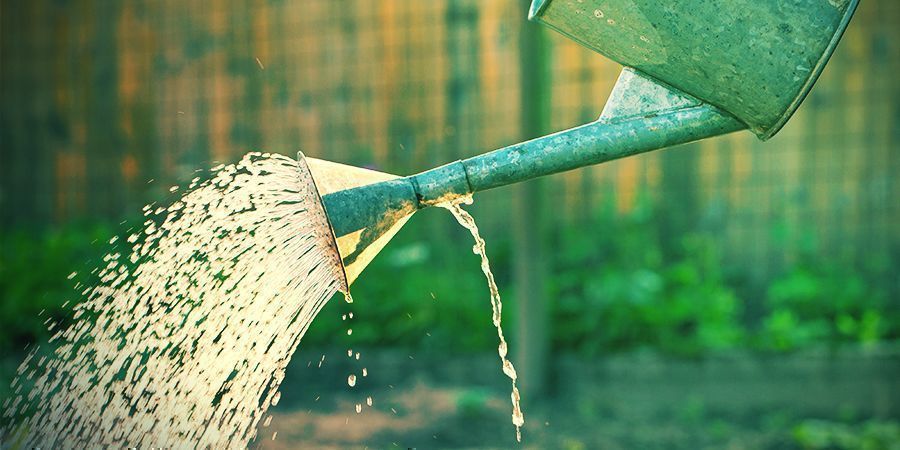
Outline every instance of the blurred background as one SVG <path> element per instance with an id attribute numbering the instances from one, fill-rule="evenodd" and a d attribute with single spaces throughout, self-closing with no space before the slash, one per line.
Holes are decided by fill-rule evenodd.
<path id="1" fill-rule="evenodd" d="M 900 26 L 900 3 L 892 0 L 864 0 L 812 93 L 784 129 L 766 144 L 743 132 L 478 194 L 470 210 L 478 222 L 504 299 L 504 322 L 522 382 L 526 448 L 753 448 L 854 449 L 897 448 L 900 437 L 900 182 Z M 139 221 L 144 203 L 172 201 L 168 187 L 190 180 L 195 170 L 235 161 L 251 150 L 312 156 L 404 175 L 596 119 L 621 67 L 526 19 L 527 1 L 228 0 L 187 1 L 3 0 L 0 6 L 0 367 L 3 394 L 28 345 L 46 338 L 46 317 L 66 318 L 61 305 L 73 288 L 66 275 L 94 267 L 110 236 Z M 488 293 L 469 235 L 444 210 L 419 212 L 353 286 L 357 319 L 352 337 L 342 332 L 343 302 L 331 302 L 314 322 L 294 359 L 272 427 L 260 437 L 263 448 L 330 447 L 513 448 L 507 380 L 500 371 Z M 370 375 L 353 391 L 346 389 L 347 346 L 359 351 Z M 371 394 L 376 407 L 358 416 L 352 407 Z"/>

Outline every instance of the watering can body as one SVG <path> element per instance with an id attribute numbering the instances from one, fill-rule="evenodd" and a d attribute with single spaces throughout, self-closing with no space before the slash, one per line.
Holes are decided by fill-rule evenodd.
<path id="1" fill-rule="evenodd" d="M 661 82 L 726 111 L 743 122 L 762 139 L 770 138 L 785 124 L 809 91 L 835 48 L 857 5 L 856 0 L 534 0 L 529 13 L 530 17 L 625 66 L 631 67 Z"/>
<path id="2" fill-rule="evenodd" d="M 827 62 L 859 1 L 853 0 L 533 0 L 530 16 L 625 66 L 597 121 L 458 161 L 411 176 L 388 178 L 365 185 L 347 184 L 324 193 L 322 198 L 350 284 L 416 209 L 455 201 L 476 192 L 538 177 L 749 128 L 763 141 L 774 135 L 797 109 Z M 322 176 L 313 170 L 317 185 Z"/>

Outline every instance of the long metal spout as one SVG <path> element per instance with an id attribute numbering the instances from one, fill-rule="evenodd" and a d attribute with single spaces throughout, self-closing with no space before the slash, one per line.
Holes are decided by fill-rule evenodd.
<path id="1" fill-rule="evenodd" d="M 499 149 L 485 154 L 454 162 L 411 176 L 383 182 L 326 195 L 323 199 L 337 237 L 379 222 L 398 211 L 407 212 L 449 201 L 481 191 L 573 169 L 745 129 L 746 125 L 716 108 L 670 88 L 658 84 L 627 68 L 620 78 L 601 117 L 595 122 Z"/>
<path id="2" fill-rule="evenodd" d="M 418 207 L 428 206 L 455 197 L 523 181 L 533 178 L 609 161 L 645 152 L 735 131 L 745 128 L 743 124 L 707 105 L 702 105 L 655 116 L 634 118 L 626 121 L 609 123 L 601 120 L 592 123 L 500 149 L 486 154 L 453 163 L 410 177 L 411 182 L 416 188 Z"/>
<path id="3" fill-rule="evenodd" d="M 336 237 L 350 283 L 415 210 L 468 196 L 476 192 L 658 149 L 745 129 L 746 125 L 728 114 L 681 92 L 660 84 L 630 69 L 624 69 L 600 118 L 592 123 L 499 149 L 485 154 L 454 162 L 406 178 L 398 178 L 338 191 L 323 196 L 323 202 Z"/>

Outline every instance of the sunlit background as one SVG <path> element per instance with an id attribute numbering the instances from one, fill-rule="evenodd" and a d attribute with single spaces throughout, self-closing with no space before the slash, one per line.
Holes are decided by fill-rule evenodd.
<path id="1" fill-rule="evenodd" d="M 900 25 L 900 3 L 893 0 L 864 0 L 814 90 L 780 134 L 765 143 L 744 132 L 478 194 L 470 209 L 480 225 L 505 301 L 504 320 L 525 396 L 525 448 L 895 448 L 900 439 L 900 200 Z M 27 346 L 44 339 L 46 316 L 64 318 L 60 305 L 73 288 L 66 274 L 95 266 L 109 236 L 139 219 L 144 203 L 171 201 L 169 187 L 187 182 L 198 169 L 235 161 L 252 150 L 311 156 L 404 175 L 596 119 L 621 66 L 525 19 L 528 1 L 135 0 L 129 1 L 2 0 L 0 16 L 0 350 L 4 392 Z M 341 331 L 342 302 L 329 303 L 299 346 L 272 428 L 259 437 L 263 447 L 513 447 L 507 381 L 500 370 L 488 293 L 467 233 L 443 210 L 420 212 L 352 286 L 358 320 L 350 337 Z M 370 376 L 354 391 L 345 384 L 348 344 L 368 358 Z M 376 408 L 358 416 L 352 405 L 373 395 Z"/>

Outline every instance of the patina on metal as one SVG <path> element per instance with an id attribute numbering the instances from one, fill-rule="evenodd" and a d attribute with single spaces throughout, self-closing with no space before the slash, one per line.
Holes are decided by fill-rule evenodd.
<path id="1" fill-rule="evenodd" d="M 458 161 L 415 175 L 337 191 L 323 196 L 323 202 L 338 242 L 352 240 L 352 250 L 340 251 L 345 266 L 352 268 L 354 278 L 397 229 L 415 210 L 456 200 L 479 191 L 749 128 L 762 139 L 769 138 L 785 123 L 803 99 L 827 61 L 856 6 L 858 0 L 739 0 L 658 2 L 654 0 L 535 0 L 529 15 L 625 65 L 600 117 L 591 123 Z M 371 248 L 366 258 L 357 258 Z"/>
<path id="2" fill-rule="evenodd" d="M 748 125 L 749 129 L 764 140 L 774 135 L 789 119 L 812 87 L 830 57 L 858 4 L 858 0 L 684 0 L 670 1 L 648 0 L 534 0 L 528 16 L 621 64 L 630 67 L 730 113 Z"/>

